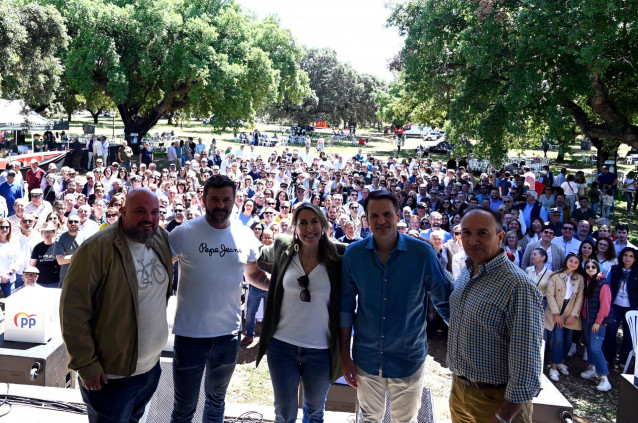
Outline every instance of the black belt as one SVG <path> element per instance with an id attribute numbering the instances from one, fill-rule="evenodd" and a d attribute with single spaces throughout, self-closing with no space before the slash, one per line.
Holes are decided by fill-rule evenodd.
<path id="1" fill-rule="evenodd" d="M 481 382 L 475 382 L 471 381 L 465 377 L 460 375 L 455 375 L 458 381 L 467 386 L 479 389 L 500 389 L 505 388 L 508 384 L 493 384 Z"/>

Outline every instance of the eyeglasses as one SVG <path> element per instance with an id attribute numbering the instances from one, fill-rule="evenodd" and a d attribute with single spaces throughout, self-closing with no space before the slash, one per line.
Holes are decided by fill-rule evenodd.
<path id="1" fill-rule="evenodd" d="M 574 231 L 575 229 L 571 227 L 563 227 L 562 230 L 567 231 Z"/>
<path id="2" fill-rule="evenodd" d="M 263 228 L 259 227 L 255 227 L 254 229 L 253 227 L 253 231 L 263 231 Z"/>
<path id="3" fill-rule="evenodd" d="M 107 218 L 119 217 L 118 216 L 117 214 L 107 214 Z"/>
<path id="4" fill-rule="evenodd" d="M 23 276 L 24 277 L 30 278 L 39 276 L 39 274 L 35 273 L 24 273 Z"/>
<path id="5" fill-rule="evenodd" d="M 549 235 L 554 236 L 554 232 L 552 231 L 543 231 L 543 233 Z"/>
<path id="6" fill-rule="evenodd" d="M 300 300 L 303 302 L 311 302 L 311 295 L 309 289 L 308 290 L 309 284 L 309 279 L 308 275 L 305 274 L 303 275 L 297 279 L 298 281 L 299 286 L 303 288 L 303 289 L 300 294 Z"/>
<path id="7" fill-rule="evenodd" d="M 281 204 L 280 209 L 289 209 L 290 207 L 291 206 L 286 206 L 282 205 Z"/>
<path id="8" fill-rule="evenodd" d="M 32 198 L 42 197 L 41 196 L 43 195 L 41 194 L 32 194 Z"/>
<path id="9" fill-rule="evenodd" d="M 10 228 L 10 226 L 0 226 L 0 230 L 9 230 Z"/>
<path id="10" fill-rule="evenodd" d="M 352 210 L 357 210 L 360 208 L 356 206 L 354 206 L 349 208 Z"/>
<path id="11" fill-rule="evenodd" d="M 71 224 L 78 224 L 81 222 L 78 220 L 68 220 L 68 223 Z"/>
<path id="12" fill-rule="evenodd" d="M 95 179 L 92 177 L 86 177 L 86 179 L 87 181 Z"/>
<path id="13" fill-rule="evenodd" d="M 592 265 L 588 266 L 585 266 L 585 269 L 592 269 L 597 270 L 597 267 Z"/>
<path id="14" fill-rule="evenodd" d="M 179 213 L 184 212 L 184 209 L 175 209 L 174 212 Z"/>
<path id="15" fill-rule="evenodd" d="M 35 221 L 32 219 L 22 219 L 22 223 L 32 223 Z"/>
<path id="16" fill-rule="evenodd" d="M 265 212 L 262 214 L 267 215 L 272 215 L 275 213 L 269 212 Z"/>
<path id="17" fill-rule="evenodd" d="M 454 235 L 457 236 L 463 234 L 460 232 L 454 232 Z"/>

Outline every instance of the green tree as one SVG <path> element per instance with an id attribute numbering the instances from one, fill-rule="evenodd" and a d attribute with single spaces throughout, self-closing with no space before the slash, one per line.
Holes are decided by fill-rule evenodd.
<path id="1" fill-rule="evenodd" d="M 273 120 L 288 119 L 295 121 L 299 124 L 306 124 L 320 118 L 333 126 L 368 125 L 378 123 L 377 113 L 378 109 L 375 99 L 378 91 L 385 88 L 385 83 L 373 76 L 356 72 L 350 65 L 339 62 L 335 51 L 327 48 L 307 50 L 300 63 L 300 67 L 308 75 L 311 93 L 305 96 L 301 104 L 297 104 L 286 97 L 281 104 L 271 105 L 266 111 Z"/>
<path id="2" fill-rule="evenodd" d="M 598 155 L 601 161 L 610 151 L 604 149 L 604 140 L 610 140 L 638 147 L 638 128 L 636 124 L 638 71 L 635 66 L 638 58 L 637 30 L 634 23 L 638 17 L 638 4 L 621 0 L 576 2 L 569 1 L 489 0 L 424 0 L 408 0 L 396 5 L 390 20 L 407 38 L 400 57 L 407 86 L 420 100 L 434 100 L 448 115 L 450 122 L 448 138 L 457 140 L 466 135 L 479 141 L 482 148 L 475 149 L 494 159 L 502 158 L 509 146 L 522 140 L 536 145 L 545 137 L 568 143 L 579 132 L 590 138 L 603 154 Z"/>
<path id="3" fill-rule="evenodd" d="M 96 85 L 116 105 L 125 127 L 125 134 L 138 133 L 141 138 L 167 113 L 183 110 L 202 116 L 214 115 L 221 120 L 252 119 L 258 109 L 277 100 L 286 92 L 294 99 L 305 94 L 303 71 L 290 65 L 301 55 L 301 50 L 287 31 L 277 31 L 276 21 L 269 20 L 264 23 L 252 20 L 231 0 L 52 0 L 67 19 L 71 41 L 66 59 L 66 78 L 70 87 L 87 99 Z M 275 49 L 278 42 L 287 43 L 285 48 Z"/>
<path id="4" fill-rule="evenodd" d="M 32 2 L 27 3 L 15 0 L 0 0 L 0 70 L 0 96 L 7 99 L 22 99 L 35 110 L 41 110 L 40 106 L 48 104 L 54 99 L 63 70 L 60 55 L 68 46 L 68 38 L 63 18 L 55 7 Z"/>

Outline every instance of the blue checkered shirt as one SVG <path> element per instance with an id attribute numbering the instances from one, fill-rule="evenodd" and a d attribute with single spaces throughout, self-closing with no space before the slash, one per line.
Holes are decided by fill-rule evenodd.
<path id="1" fill-rule="evenodd" d="M 507 384 L 505 399 L 513 403 L 522 403 L 530 401 L 537 395 L 540 389 L 542 329 L 543 325 L 542 298 L 540 292 L 524 272 L 510 261 L 502 251 L 499 255 L 481 267 L 476 277 L 470 277 L 475 266 L 470 258 L 466 260 L 467 265 L 457 280 L 450 298 L 450 319 L 447 362 L 451 371 L 472 381 L 499 385 Z"/>

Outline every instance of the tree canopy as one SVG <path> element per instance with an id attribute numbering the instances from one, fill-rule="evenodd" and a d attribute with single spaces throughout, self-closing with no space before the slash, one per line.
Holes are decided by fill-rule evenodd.
<path id="1" fill-rule="evenodd" d="M 325 48 L 307 50 L 300 62 L 300 67 L 308 74 L 311 93 L 304 98 L 301 104 L 296 104 L 287 98 L 281 103 L 268 108 L 267 111 L 273 119 L 293 119 L 299 124 L 305 124 L 320 119 L 334 126 L 355 124 L 362 125 L 375 124 L 378 120 L 377 115 L 378 107 L 375 100 L 378 91 L 385 89 L 385 83 L 372 75 L 357 73 L 350 65 L 339 62 L 335 51 Z"/>
<path id="2" fill-rule="evenodd" d="M 10 0 L 0 0 L 0 70 L 0 96 L 7 99 L 23 99 L 25 103 L 38 110 L 38 106 L 49 104 L 54 99 L 56 90 L 60 84 L 60 77 L 64 69 L 59 55 L 67 48 L 68 38 L 63 18 L 54 6 L 35 3 L 26 3 Z"/>
<path id="3" fill-rule="evenodd" d="M 215 115 L 217 120 L 252 119 L 258 109 L 282 99 L 284 95 L 297 103 L 309 93 L 307 76 L 298 65 L 303 53 L 288 30 L 281 29 L 274 17 L 259 22 L 247 15 L 231 0 L 50 0 L 67 20 L 70 43 L 64 62 L 66 66 L 65 78 L 69 88 L 86 99 L 101 98 L 95 94 L 96 87 L 116 105 L 125 127 L 126 134 L 137 133 L 142 137 L 165 114 L 183 109 L 198 115 Z"/>
<path id="4" fill-rule="evenodd" d="M 638 15 L 638 3 L 619 0 L 566 1 L 492 0 L 407 0 L 396 5 L 389 22 L 398 27 L 407 39 L 400 58 L 407 89 L 420 101 L 434 102 L 433 111 L 446 114 L 449 121 L 449 138 L 456 141 L 465 135 L 478 140 L 484 148 L 476 149 L 493 158 L 502 157 L 509 146 L 521 140 L 537 143 L 543 138 L 559 140 L 572 139 L 579 132 L 590 138 L 600 150 L 605 140 L 612 145 L 622 143 L 638 148 L 638 127 L 636 123 L 637 101 L 635 93 L 638 82 L 638 50 L 636 22 Z"/>

